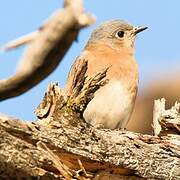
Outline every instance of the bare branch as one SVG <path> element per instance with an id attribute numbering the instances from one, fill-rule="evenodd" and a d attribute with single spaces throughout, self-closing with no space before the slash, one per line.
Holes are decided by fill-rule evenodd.
<path id="1" fill-rule="evenodd" d="M 6 169 L 3 169 L 3 175 L 7 174 L 14 175 L 17 169 L 14 167 L 17 167 L 27 175 L 32 176 L 33 174 L 37 176 L 37 169 L 34 170 L 32 167 L 36 167 L 52 174 L 57 174 L 57 167 L 53 165 L 53 161 L 46 153 L 42 153 L 42 150 L 36 147 L 36 142 L 42 142 L 61 159 L 62 163 L 63 163 L 70 168 L 75 170 L 79 169 L 79 165 L 76 159 L 80 159 L 84 167 L 88 174 L 91 173 L 95 175 L 97 174 L 92 172 L 99 172 L 104 171 L 112 174 L 133 176 L 137 175 L 141 177 L 155 179 L 178 179 L 180 176 L 180 147 L 171 145 L 167 140 L 162 140 L 161 138 L 124 131 L 116 130 L 117 131 L 95 129 L 84 127 L 79 125 L 76 127 L 72 125 L 63 125 L 57 122 L 52 125 L 46 126 L 36 124 L 27 124 L 20 122 L 9 120 L 5 122 L 0 121 L 0 133 L 1 144 L 5 144 L 0 148 L 0 163 L 1 171 L 4 164 L 6 164 Z M 13 162 L 14 168 L 10 166 Z M 55 114 L 53 119 L 55 122 Z"/>
<path id="2" fill-rule="evenodd" d="M 102 71 L 94 77 L 87 77 L 78 85 L 82 88 L 73 89 L 77 92 L 75 97 L 67 97 L 59 87 L 55 84 L 50 85 L 43 101 L 39 107 L 40 119 L 33 123 L 27 123 L 4 116 L 0 117 L 0 144 L 4 144 L 0 148 L 0 169 L 2 173 L 0 176 L 10 177 L 16 173 L 17 175 L 21 174 L 24 177 L 35 177 L 39 176 L 44 178 L 51 175 L 51 179 L 69 177 L 76 179 L 84 179 L 93 178 L 87 175 L 92 175 L 94 179 L 126 179 L 130 178 L 139 179 L 171 179 L 176 180 L 180 179 L 180 136 L 176 134 L 177 138 L 168 135 L 164 135 L 160 137 L 140 134 L 121 130 L 97 129 L 86 123 L 82 118 L 82 113 L 86 105 L 93 97 L 92 92 L 93 86 L 98 88 L 99 82 L 102 82 L 104 76 Z M 87 64 L 85 63 L 78 74 L 81 76 L 86 68 Z M 165 117 L 169 117 L 167 113 L 168 111 L 172 117 L 172 111 L 163 109 L 162 112 L 167 112 Z M 180 113 L 173 108 L 176 114 L 178 118 Z M 41 108 L 46 110 L 41 114 Z M 81 107 L 81 110 L 77 110 L 77 106 Z M 49 107 L 47 112 L 46 106 Z"/>
<path id="3" fill-rule="evenodd" d="M 9 42 L 2 47 L 1 46 L 0 51 L 8 51 L 18 47 L 29 43 L 34 40 L 37 36 L 39 32 L 38 31 L 34 31 L 36 32 L 33 32 L 27 35 L 21 37 L 15 40 Z"/>
<path id="4" fill-rule="evenodd" d="M 17 96 L 27 91 L 33 87 L 49 75 L 58 65 L 71 45 L 74 40 L 77 39 L 78 33 L 80 29 L 93 23 L 94 18 L 84 13 L 83 5 L 81 0 L 71 0 L 65 8 L 56 12 L 43 26 L 39 31 L 32 34 L 12 43 L 10 47 L 17 46 L 28 42 L 28 46 L 25 53 L 22 58 L 20 66 L 17 71 L 15 75 L 5 80 L 0 80 L 0 101 L 13 97 Z"/>

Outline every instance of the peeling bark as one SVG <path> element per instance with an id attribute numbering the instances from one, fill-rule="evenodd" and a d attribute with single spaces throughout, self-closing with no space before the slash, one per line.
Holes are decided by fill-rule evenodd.
<path id="1" fill-rule="evenodd" d="M 74 87 L 74 91 L 73 96 L 67 97 L 59 87 L 55 84 L 50 84 L 44 99 L 35 112 L 40 118 L 33 123 L 25 122 L 1 115 L 0 120 L 0 169 L 2 173 L 0 173 L 1 178 L 19 177 L 20 175 L 26 178 L 32 178 L 67 179 L 157 179 L 180 179 L 180 141 L 177 137 L 176 141 L 171 141 L 170 134 L 158 137 L 154 136 L 146 135 L 120 130 L 98 129 L 87 124 L 82 118 L 82 113 L 87 103 L 93 98 L 93 94 L 100 86 L 104 85 L 104 79 L 107 70 L 99 73 L 93 77 L 89 78 L 77 78 L 84 75 L 87 64 L 85 61 L 75 82 L 79 85 Z M 161 120 L 163 116 L 159 116 Z"/>

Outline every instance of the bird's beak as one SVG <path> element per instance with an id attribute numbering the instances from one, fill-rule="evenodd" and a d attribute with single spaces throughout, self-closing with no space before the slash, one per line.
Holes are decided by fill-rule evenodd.
<path id="1" fill-rule="evenodd" d="M 135 36 L 137 33 L 138 35 L 138 33 L 143 31 L 147 29 L 149 27 L 138 26 L 140 27 L 136 27 L 134 31 Z"/>

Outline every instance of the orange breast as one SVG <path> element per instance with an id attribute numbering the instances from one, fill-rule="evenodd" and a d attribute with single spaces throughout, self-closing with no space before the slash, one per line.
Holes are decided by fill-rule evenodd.
<path id="1" fill-rule="evenodd" d="M 85 58 L 88 59 L 88 70 L 87 72 L 88 76 L 92 76 L 94 74 L 104 69 L 105 68 L 109 67 L 106 78 L 110 80 L 110 81 L 114 79 L 122 81 L 127 87 L 130 91 L 135 91 L 137 90 L 138 80 L 138 69 L 137 64 L 133 56 L 133 49 L 131 48 L 126 48 L 114 49 L 109 47 L 108 45 L 97 44 L 95 45 L 86 47 L 86 49 Z"/>

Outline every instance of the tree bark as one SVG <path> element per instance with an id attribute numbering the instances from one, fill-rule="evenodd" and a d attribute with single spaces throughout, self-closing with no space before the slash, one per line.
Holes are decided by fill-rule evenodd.
<path id="1" fill-rule="evenodd" d="M 112 130 L 92 127 L 82 119 L 82 113 L 87 103 L 93 98 L 93 94 L 98 88 L 106 83 L 104 79 L 107 69 L 90 78 L 82 78 L 86 71 L 88 62 L 84 61 L 76 78 L 72 97 L 67 97 L 59 87 L 55 84 L 50 84 L 43 100 L 35 112 L 39 118 L 34 123 L 26 122 L 1 115 L 0 128 L 0 142 L 1 146 L 0 151 L 0 177 L 6 179 L 24 177 L 22 178 L 59 179 L 149 179 L 180 179 L 180 142 L 179 133 L 170 135 L 156 136 L 145 135 L 122 130 Z M 157 111 L 155 113 L 161 113 L 158 120 L 161 125 L 161 120 L 164 122 L 174 118 L 175 122 L 180 115 L 176 105 L 170 110 Z M 159 106 L 164 106 L 165 101 L 159 100 Z"/>

